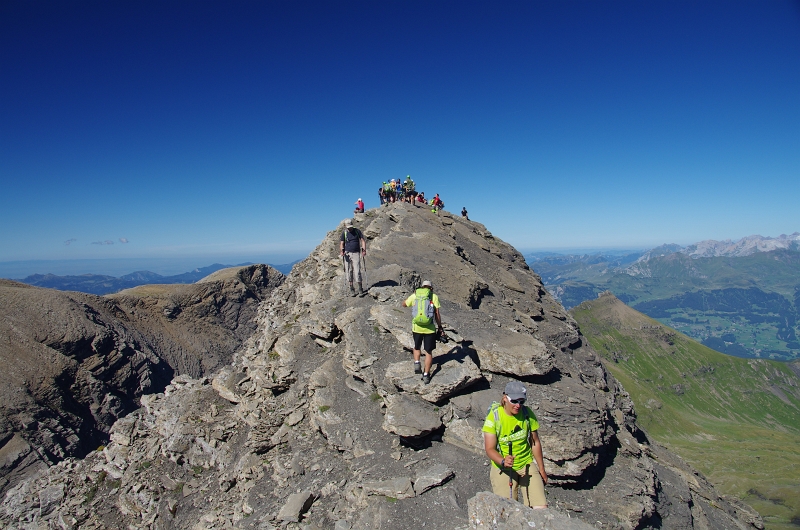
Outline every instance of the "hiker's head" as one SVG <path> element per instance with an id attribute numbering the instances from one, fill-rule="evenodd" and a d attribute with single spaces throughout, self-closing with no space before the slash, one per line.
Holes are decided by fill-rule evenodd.
<path id="1" fill-rule="evenodd" d="M 511 381 L 507 383 L 504 392 L 504 396 L 505 400 L 514 411 L 518 411 L 524 404 L 527 398 L 527 391 L 525 385 L 518 381 Z"/>
<path id="2" fill-rule="evenodd" d="M 355 228 L 353 226 L 352 219 L 347 218 L 344 222 L 344 225 L 347 230 L 351 231 Z"/>
<path id="3" fill-rule="evenodd" d="M 421 287 L 423 288 L 427 288 L 432 290 L 432 283 L 428 280 L 426 280 L 422 282 Z"/>

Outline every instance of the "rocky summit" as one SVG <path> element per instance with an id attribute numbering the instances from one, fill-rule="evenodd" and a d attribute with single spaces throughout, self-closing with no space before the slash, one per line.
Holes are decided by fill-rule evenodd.
<path id="1" fill-rule="evenodd" d="M 763 528 L 759 516 L 742 502 L 720 496 L 704 478 L 671 453 L 650 442 L 637 425 L 632 401 L 581 335 L 575 321 L 545 291 L 539 278 L 515 249 L 492 235 L 482 224 L 398 202 L 359 214 L 353 220 L 368 239 L 366 297 L 350 297 L 337 247 L 342 223 L 258 305 L 255 332 L 235 351 L 230 362 L 205 377 L 183 371 L 161 392 L 142 395 L 140 408 L 118 419 L 110 429 L 110 443 L 81 459 L 68 457 L 9 489 L 0 507 L 0 524 L 12 528 L 327 528 L 344 529 L 471 528 Z M 485 492 L 490 488 L 480 429 L 490 406 L 510 379 L 524 380 L 529 390 L 529 403 L 539 420 L 546 468 L 551 479 L 547 489 L 549 510 L 533 511 Z M 429 386 L 414 374 L 411 352 L 411 310 L 400 305 L 423 280 L 431 280 L 442 304 L 441 314 L 450 342 L 437 344 Z"/>

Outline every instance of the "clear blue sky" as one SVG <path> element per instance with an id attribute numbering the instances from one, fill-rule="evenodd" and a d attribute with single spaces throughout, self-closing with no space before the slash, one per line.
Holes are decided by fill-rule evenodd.
<path id="1" fill-rule="evenodd" d="M 293 1 L 86 1 L 2 0 L 0 14 L 0 261 L 30 260 L 168 258 L 197 259 L 197 267 L 216 261 L 287 261 L 305 255 L 350 212 L 358 196 L 375 208 L 380 182 L 410 174 L 427 194 L 440 193 L 451 212 L 467 206 L 471 217 L 520 250 L 589 247 L 639 248 L 752 235 L 775 236 L 800 230 L 800 4 L 796 1 L 521 1 L 517 2 L 423 1 L 315 2 Z"/>

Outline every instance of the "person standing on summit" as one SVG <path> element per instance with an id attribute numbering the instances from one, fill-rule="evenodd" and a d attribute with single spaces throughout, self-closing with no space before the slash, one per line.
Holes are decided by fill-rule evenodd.
<path id="1" fill-rule="evenodd" d="M 430 372 L 432 365 L 432 355 L 436 346 L 437 326 L 439 335 L 444 333 L 439 310 L 440 304 L 438 296 L 433 293 L 432 283 L 426 280 L 422 282 L 422 286 L 418 289 L 402 303 L 402 307 L 412 307 L 412 332 L 414 343 L 413 354 L 415 375 L 422 373 L 422 379 L 425 385 L 430 384 Z M 420 362 L 421 348 L 424 348 L 426 355 L 423 373 Z"/>
<path id="2" fill-rule="evenodd" d="M 357 296 L 353 285 L 356 280 L 358 287 L 358 294 L 363 297 L 365 293 L 362 285 L 364 273 L 363 259 L 366 254 L 366 243 L 363 235 L 361 231 L 353 226 L 351 218 L 344 221 L 345 229 L 340 237 L 340 252 L 344 263 L 345 275 L 348 279 L 351 296 Z"/>

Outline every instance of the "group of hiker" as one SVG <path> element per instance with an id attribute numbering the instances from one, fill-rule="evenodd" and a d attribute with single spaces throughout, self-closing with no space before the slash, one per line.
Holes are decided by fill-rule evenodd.
<path id="1" fill-rule="evenodd" d="M 392 179 L 388 182 L 383 182 L 378 191 L 380 203 L 382 205 L 398 202 L 405 202 L 417 206 L 430 206 L 433 213 L 437 213 L 445 206 L 437 193 L 431 200 L 426 198 L 424 192 L 418 192 L 414 181 L 408 175 L 405 181 L 398 179 Z"/>
<path id="2" fill-rule="evenodd" d="M 388 182 L 384 181 L 379 189 L 379 197 L 381 205 L 396 202 L 407 202 L 413 204 L 417 202 L 424 202 L 424 192 L 417 192 L 415 183 L 408 174 L 404 183 L 401 179 L 392 179 Z"/>
<path id="3" fill-rule="evenodd" d="M 538 433 L 539 423 L 533 411 L 525 405 L 527 398 L 527 389 L 523 383 L 513 380 L 507 383 L 500 402 L 495 402 L 490 406 L 482 428 L 485 454 L 491 460 L 490 473 L 490 483 L 495 494 L 505 497 L 507 488 L 508 497 L 532 508 L 546 508 L 545 486 L 548 480 L 544 466 L 542 448 Z M 431 381 L 432 360 L 437 340 L 447 341 L 440 313 L 441 304 L 430 280 L 424 280 L 411 296 L 402 301 L 401 307 L 412 307 L 413 367 L 414 373 L 421 376 L 423 384 L 428 385 Z M 345 228 L 340 237 L 340 251 L 351 296 L 364 296 L 366 242 L 362 232 L 354 226 L 351 218 L 344 221 Z M 463 207 L 461 215 L 467 219 L 467 210 Z M 424 363 L 421 358 L 424 352 Z"/>

